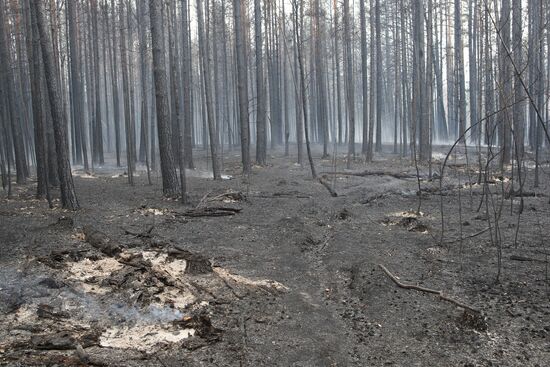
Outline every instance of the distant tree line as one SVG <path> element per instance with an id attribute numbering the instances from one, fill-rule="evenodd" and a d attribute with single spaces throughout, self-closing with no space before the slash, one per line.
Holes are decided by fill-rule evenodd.
<path id="1" fill-rule="evenodd" d="M 368 163 L 384 150 L 421 162 L 431 162 L 432 146 L 456 141 L 495 151 L 502 169 L 513 160 L 521 161 L 527 152 L 534 152 L 538 164 L 540 149 L 547 145 L 548 99 L 550 88 L 550 33 L 548 29 L 550 2 L 540 0 L 107 0 L 0 0 L 0 164 L 3 188 L 11 192 L 11 175 L 14 171 L 19 185 L 36 173 L 38 197 L 51 200 L 50 187 L 60 187 L 62 207 L 78 209 L 70 165 L 82 166 L 86 172 L 105 164 L 107 156 L 126 169 L 132 186 L 137 163 L 145 166 L 150 183 L 150 172 L 161 170 L 164 194 L 187 198 L 185 168 L 194 169 L 194 150 L 207 150 L 214 179 L 220 179 L 225 151 L 240 148 L 243 173 L 249 173 L 253 163 L 268 164 L 267 151 L 281 148 L 292 159 L 303 165 L 306 153 L 312 172 L 316 176 L 310 144 L 321 144 L 326 158 L 332 145 L 347 145 L 347 164 L 362 156 Z"/>

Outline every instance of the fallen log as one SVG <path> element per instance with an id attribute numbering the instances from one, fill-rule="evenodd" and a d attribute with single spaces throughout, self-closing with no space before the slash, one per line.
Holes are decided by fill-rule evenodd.
<path id="1" fill-rule="evenodd" d="M 232 216 L 242 211 L 242 208 L 218 207 L 206 207 L 202 208 L 197 208 L 175 213 L 175 216 L 192 217 L 213 217 Z"/>
<path id="2" fill-rule="evenodd" d="M 505 199 L 509 199 L 512 197 L 516 198 L 523 197 L 546 197 L 548 196 L 543 193 L 539 193 L 526 191 L 514 190 L 510 190 L 505 193 Z"/>
<path id="3" fill-rule="evenodd" d="M 417 178 L 416 174 L 412 174 L 401 172 L 375 171 L 350 172 L 343 172 L 323 172 L 322 175 L 332 175 L 355 176 L 359 177 L 376 176 L 389 176 L 398 179 L 408 179 Z"/>
<path id="4" fill-rule="evenodd" d="M 325 176 L 323 176 L 318 179 L 321 184 L 327 189 L 332 197 L 338 197 L 338 196 L 337 192 L 333 189 L 329 183 L 324 180 L 324 177 L 327 177 Z"/>
<path id="5" fill-rule="evenodd" d="M 246 199 L 246 195 L 239 191 L 240 192 L 233 191 L 230 191 L 217 195 L 213 197 L 207 197 L 207 200 L 210 202 L 227 200 L 238 201 L 245 201 Z"/>
<path id="6" fill-rule="evenodd" d="M 253 197 L 270 199 L 268 198 L 300 198 L 309 199 L 312 197 L 309 195 L 305 194 L 298 191 L 292 190 L 294 191 L 283 191 L 271 193 L 259 192 L 258 194 L 252 195 L 251 196 Z"/>
<path id="7" fill-rule="evenodd" d="M 105 234 L 95 229 L 90 226 L 86 226 L 82 229 L 85 236 L 85 241 L 105 254 L 109 256 L 115 256 L 119 254 L 123 249 L 123 245 L 116 241 L 111 238 Z"/>
<path id="8" fill-rule="evenodd" d="M 511 255 L 510 258 L 510 260 L 525 262 L 533 262 L 548 263 L 548 261 L 539 259 L 533 258 L 517 255 Z"/>
<path id="9" fill-rule="evenodd" d="M 410 289 L 432 294 L 438 295 L 440 299 L 444 300 L 466 310 L 474 313 L 480 316 L 481 311 L 473 307 L 462 302 L 445 295 L 442 291 L 424 287 L 418 285 L 406 283 L 402 282 L 383 265 L 379 264 L 378 266 L 382 269 L 387 276 L 399 287 L 405 289 Z"/>

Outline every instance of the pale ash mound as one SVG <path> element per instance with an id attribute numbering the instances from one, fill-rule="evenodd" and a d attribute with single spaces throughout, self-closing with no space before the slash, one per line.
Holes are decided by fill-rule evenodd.
<path id="1" fill-rule="evenodd" d="M 6 331 L 0 337 L 0 356 L 7 352 L 27 350 L 77 351 L 92 347 L 128 350 L 150 353 L 169 346 L 180 344 L 189 338 L 201 338 L 214 343 L 224 331 L 216 326 L 216 321 L 219 317 L 212 306 L 212 302 L 229 304 L 250 294 L 256 294 L 261 297 L 271 296 L 287 291 L 287 287 L 275 281 L 263 279 L 252 279 L 232 273 L 226 269 L 212 266 L 209 260 L 179 248 L 166 249 L 141 251 L 136 249 L 123 249 L 110 256 L 93 249 L 79 252 L 53 253 L 48 257 L 33 260 L 37 266 L 43 268 L 48 276 L 34 285 L 42 291 L 38 296 L 25 299 L 0 321 L 0 330 Z M 111 246 L 117 242 L 109 240 Z"/>

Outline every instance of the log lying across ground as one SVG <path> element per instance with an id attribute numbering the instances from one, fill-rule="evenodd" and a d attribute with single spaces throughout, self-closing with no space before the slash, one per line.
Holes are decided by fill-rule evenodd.
<path id="1" fill-rule="evenodd" d="M 213 217 L 232 216 L 242 211 L 242 208 L 218 207 L 200 207 L 192 209 L 186 210 L 182 212 L 176 212 L 175 214 L 176 216 L 191 217 Z"/>
<path id="2" fill-rule="evenodd" d="M 327 189 L 332 197 L 338 197 L 338 195 L 337 193 L 325 179 L 326 178 L 326 174 L 325 176 L 322 176 L 318 179 L 321 184 Z"/>
<path id="3" fill-rule="evenodd" d="M 90 226 L 86 226 L 82 229 L 85 236 L 85 241 L 105 254 L 109 256 L 116 256 L 123 250 L 123 246 L 117 241 L 111 238 L 102 232 L 99 231 Z"/>
<path id="4" fill-rule="evenodd" d="M 405 289 L 410 289 L 433 294 L 438 295 L 442 299 L 468 311 L 472 312 L 480 316 L 481 311 L 473 307 L 462 302 L 449 297 L 444 295 L 443 291 L 427 288 L 417 285 L 402 282 L 383 265 L 379 263 L 379 266 L 392 281 L 399 287 Z"/>
<path id="5" fill-rule="evenodd" d="M 548 261 L 529 257 L 527 257 L 519 255 L 511 255 L 510 258 L 510 260 L 518 261 L 523 262 L 533 262 L 548 263 Z"/>
<path id="6" fill-rule="evenodd" d="M 90 226 L 86 226 L 83 230 L 85 235 L 85 240 L 91 245 L 110 257 L 113 257 L 122 264 L 152 271 L 151 267 L 151 263 L 143 258 L 142 254 L 133 254 L 123 253 L 124 246 L 114 239 Z M 185 273 L 193 275 L 210 273 L 213 271 L 210 261 L 205 257 L 201 255 L 193 253 L 176 245 L 172 248 L 167 250 L 167 254 L 172 258 L 183 259 L 186 261 Z"/>
<path id="7" fill-rule="evenodd" d="M 376 171 L 364 171 L 358 172 L 354 171 L 346 172 L 336 171 L 338 172 L 323 172 L 322 175 L 333 175 L 356 176 L 360 177 L 375 176 L 389 176 L 398 179 L 408 179 L 417 178 L 416 174 L 412 174 L 401 172 Z"/>

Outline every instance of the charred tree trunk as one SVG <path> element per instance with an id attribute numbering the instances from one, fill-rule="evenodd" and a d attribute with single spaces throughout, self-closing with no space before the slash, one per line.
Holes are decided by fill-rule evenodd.
<path id="1" fill-rule="evenodd" d="M 163 193 L 168 196 L 176 195 L 178 191 L 178 181 L 171 146 L 169 121 L 169 112 L 168 85 L 166 72 L 166 68 L 162 22 L 163 13 L 162 8 L 163 0 L 149 0 L 151 37 L 152 37 L 153 57 L 153 65 L 156 103 L 157 124 L 159 143 L 161 170 L 163 185 Z"/>
<path id="2" fill-rule="evenodd" d="M 3 87 L 1 88 L 4 96 L 0 96 L 0 98 L 5 98 L 7 102 L 6 107 L 9 111 L 11 130 L 12 143 L 15 156 L 16 179 L 18 184 L 24 184 L 28 175 L 22 127 L 22 122 L 20 118 L 19 109 L 17 106 L 16 93 L 15 89 L 16 83 L 13 77 L 13 73 L 10 69 L 12 64 L 9 52 L 8 37 L 6 29 L 8 23 L 4 17 L 5 13 L 4 4 L 1 0 L 0 5 L 0 70 Z"/>
<path id="3" fill-rule="evenodd" d="M 192 146 L 193 148 L 192 131 L 193 118 L 192 109 L 192 67 L 191 52 L 189 40 L 189 16 L 188 7 L 189 5 L 187 0 L 182 0 L 182 45 L 183 71 L 182 75 L 184 88 L 183 89 L 183 115 L 184 121 L 183 125 L 184 133 L 184 157 L 186 166 L 189 170 L 194 168 Z"/>
<path id="4" fill-rule="evenodd" d="M 147 36 L 145 31 L 146 23 L 146 16 L 147 10 L 146 0 L 139 0 L 138 7 L 138 22 L 139 34 L 140 56 L 140 72 L 141 94 L 140 108 L 141 112 L 141 128 L 140 151 L 140 161 L 142 154 L 146 164 L 148 183 L 151 184 L 149 152 L 149 114 L 147 104 L 148 91 L 147 84 L 147 75 L 148 59 Z"/>
<path id="5" fill-rule="evenodd" d="M 112 81 L 113 106 L 114 112 L 115 146 L 117 167 L 121 167 L 121 148 L 120 125 L 120 107 L 118 83 L 118 65 L 117 61 L 118 57 L 118 45 L 116 37 L 117 32 L 115 31 L 116 27 L 115 6 L 115 0 L 111 0 L 112 16 L 110 31 L 112 35 L 112 44 L 110 48 L 112 51 L 112 57 L 111 61 L 112 69 L 111 71 Z"/>
<path id="6" fill-rule="evenodd" d="M 256 120 L 256 162 L 260 165 L 266 165 L 266 158 L 267 136 L 266 132 L 265 91 L 263 71 L 262 37 L 261 18 L 262 20 L 261 7 L 261 0 L 254 0 L 255 12 L 255 21 L 254 25 L 255 29 L 255 44 L 256 66 L 256 91 L 257 95 Z"/>
<path id="7" fill-rule="evenodd" d="M 361 49 L 361 59 L 362 81 L 362 108 L 363 130 L 362 153 L 366 156 L 368 156 L 368 85 L 368 67 L 367 38 L 366 10 L 365 3 L 366 0 L 360 0 L 360 5 Z"/>
<path id="8" fill-rule="evenodd" d="M 350 17 L 349 0 L 344 0 L 343 5 L 344 43 L 344 54 L 346 66 L 345 68 L 346 80 L 346 97 L 348 113 L 348 154 L 347 165 L 349 169 L 351 166 L 351 160 L 355 160 L 355 108 L 354 85 L 352 57 L 351 33 L 352 34 L 350 23 Z"/>
<path id="9" fill-rule="evenodd" d="M 36 23 L 31 21 L 30 2 L 26 0 L 25 4 L 27 40 L 27 53 L 31 84 L 31 90 L 32 110 L 34 126 L 34 138 L 36 159 L 37 179 L 37 198 L 42 198 L 47 197 L 51 207 L 51 199 L 49 194 L 48 177 L 48 167 L 46 141 L 43 112 L 42 114 L 42 94 L 41 83 L 42 75 L 40 63 L 41 62 L 40 45 L 40 40 Z"/>
<path id="10" fill-rule="evenodd" d="M 235 28 L 236 56 L 237 68 L 237 80 L 240 122 L 241 140 L 241 150 L 243 169 L 243 173 L 247 174 L 250 173 L 249 134 L 248 89 L 248 81 L 246 63 L 246 54 L 244 28 L 243 19 L 243 8 L 240 0 L 234 0 L 233 4 Z"/>
<path id="11" fill-rule="evenodd" d="M 49 97 L 52 112 L 55 142 L 57 157 L 58 175 L 60 183 L 62 207 L 72 210 L 77 210 L 79 206 L 74 187 L 69 159 L 68 146 L 66 135 L 66 115 L 63 110 L 63 106 L 61 96 L 61 86 L 57 76 L 56 66 L 50 32 L 46 23 L 44 4 L 41 0 L 31 0 L 31 19 L 36 19 L 38 29 L 41 41 L 41 48 L 45 72 L 45 76 Z"/>
<path id="12" fill-rule="evenodd" d="M 93 122 L 94 128 L 94 140 L 93 159 L 100 164 L 104 164 L 103 141 L 102 116 L 101 105 L 100 70 L 99 49 L 98 16 L 98 7 L 97 0 L 92 0 L 90 6 L 91 6 L 92 20 L 93 57 L 94 63 L 94 80 L 95 102 L 95 118 Z"/>
<path id="13" fill-rule="evenodd" d="M 510 0 L 502 0 L 499 27 L 500 38 L 499 47 L 499 107 L 501 111 L 499 115 L 498 129 L 499 135 L 499 144 L 502 150 L 500 158 L 500 163 L 501 169 L 504 169 L 504 165 L 509 164 L 511 157 L 511 139 L 512 115 L 511 110 L 508 106 L 513 99 L 512 92 L 512 75 L 510 62 L 507 55 L 506 50 L 510 50 L 510 29 L 511 17 Z"/>
<path id="14" fill-rule="evenodd" d="M 123 86 L 124 112 L 126 136 L 126 149 L 128 181 L 130 185 L 134 185 L 133 175 L 134 171 L 133 142 L 132 136 L 133 132 L 131 114 L 130 101 L 131 97 L 129 89 L 129 82 L 128 59 L 127 51 L 128 45 L 126 41 L 124 22 L 124 0 L 120 0 L 119 7 L 119 16 L 120 36 L 121 62 Z"/>
<path id="15" fill-rule="evenodd" d="M 376 78 L 376 145 L 375 150 L 380 153 L 382 150 L 382 117 L 384 105 L 383 94 L 383 84 L 382 73 L 383 69 L 382 58 L 381 39 L 382 37 L 380 19 L 380 0 L 375 0 L 375 17 L 376 39 L 376 63 L 377 67 Z"/>

